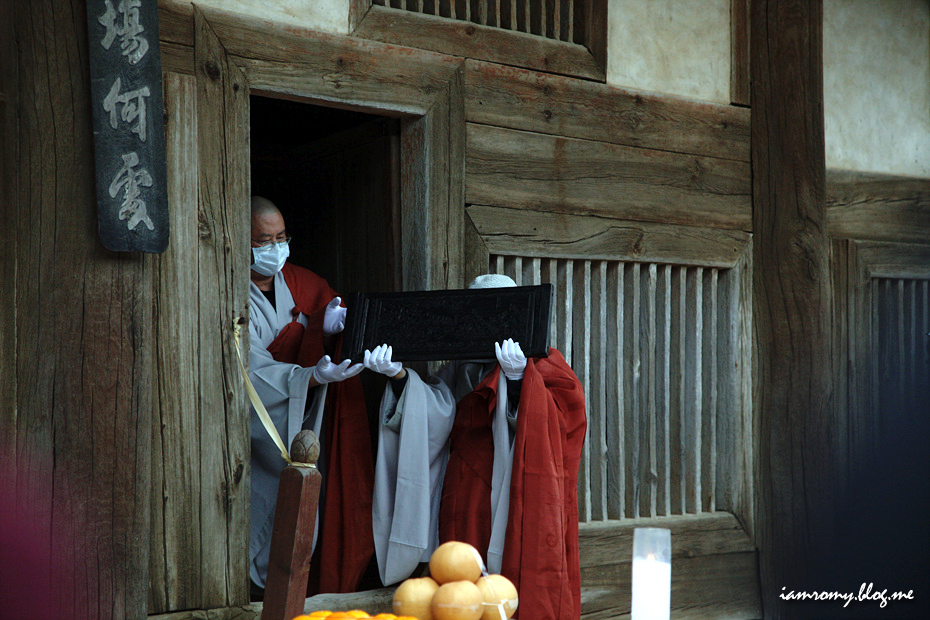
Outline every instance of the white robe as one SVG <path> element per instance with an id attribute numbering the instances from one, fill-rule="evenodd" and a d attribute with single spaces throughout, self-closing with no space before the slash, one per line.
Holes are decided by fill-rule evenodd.
<path id="1" fill-rule="evenodd" d="M 322 407 L 325 400 L 326 386 L 316 387 L 311 394 L 311 403 L 307 401 L 309 381 L 314 367 L 306 368 L 274 360 L 267 348 L 280 332 L 292 319 L 291 309 L 296 305 L 280 271 L 274 278 L 275 296 L 275 307 L 254 284 L 250 283 L 251 318 L 249 323 L 250 341 L 250 358 L 249 377 L 287 448 L 302 428 L 311 428 L 319 437 L 322 424 Z M 251 580 L 261 587 L 265 587 L 274 515 L 280 475 L 286 464 L 253 408 L 251 414 L 251 517 L 249 567 Z M 307 317 L 301 314 L 298 318 L 303 325 L 307 326 Z"/>
<path id="2" fill-rule="evenodd" d="M 458 401 L 473 390 L 497 363 L 452 362 L 425 381 L 409 368 L 407 382 L 399 398 L 394 395 L 392 387 L 388 384 L 381 402 L 378 455 L 376 460 L 373 511 L 373 525 L 376 553 L 381 579 L 386 586 L 410 576 L 420 562 L 426 562 L 439 543 L 438 518 L 443 480 L 449 456 L 449 438 Z M 509 506 L 509 491 L 512 468 L 513 434 L 516 406 L 508 405 L 506 379 L 501 372 L 498 387 L 498 401 L 492 426 L 494 453 L 492 488 L 492 533 L 488 555 L 488 571 L 500 573 Z"/>

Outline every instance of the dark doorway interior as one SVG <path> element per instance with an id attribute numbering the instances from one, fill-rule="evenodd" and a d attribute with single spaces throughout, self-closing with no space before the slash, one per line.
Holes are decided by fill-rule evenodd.
<path id="1" fill-rule="evenodd" d="M 401 290 L 400 227 L 400 121 L 396 119 L 254 95 L 250 99 L 251 192 L 271 199 L 281 210 L 292 239 L 289 261 L 312 270 L 326 279 L 332 287 L 344 295 L 357 291 L 388 292 Z M 369 417 L 372 446 L 376 448 L 377 409 L 387 381 L 383 375 L 365 371 L 361 375 Z"/>
<path id="2" fill-rule="evenodd" d="M 399 120 L 286 100 L 251 96 L 251 173 L 252 193 L 270 198 L 282 210 L 292 240 L 290 251 L 293 263 L 310 269 L 327 279 L 332 287 L 344 294 L 359 291 L 395 291 L 401 288 L 399 233 L 400 229 L 399 182 Z"/>

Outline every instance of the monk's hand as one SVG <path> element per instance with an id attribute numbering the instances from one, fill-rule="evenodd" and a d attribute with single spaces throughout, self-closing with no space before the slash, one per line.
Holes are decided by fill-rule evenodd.
<path id="1" fill-rule="evenodd" d="M 327 305 L 324 312 L 323 325 L 323 331 L 325 335 L 333 335 L 344 330 L 345 324 L 347 309 L 341 306 L 341 298 L 337 296 L 332 299 Z"/>
<path id="2" fill-rule="evenodd" d="M 357 375 L 363 370 L 364 366 L 362 363 L 351 365 L 351 360 L 347 359 L 343 361 L 338 365 L 333 363 L 329 355 L 324 355 L 314 368 L 312 375 L 316 382 L 322 385 L 323 384 L 342 381 Z"/>
<path id="3" fill-rule="evenodd" d="M 512 339 L 508 339 L 500 343 L 495 342 L 495 352 L 501 368 L 507 379 L 516 380 L 522 380 L 527 362 L 526 358 L 519 344 Z"/>
<path id="4" fill-rule="evenodd" d="M 369 369 L 392 378 L 402 378 L 402 374 L 404 370 L 401 363 L 392 361 L 392 347 L 385 344 L 375 347 L 374 351 L 365 350 L 364 355 L 364 366 Z"/>

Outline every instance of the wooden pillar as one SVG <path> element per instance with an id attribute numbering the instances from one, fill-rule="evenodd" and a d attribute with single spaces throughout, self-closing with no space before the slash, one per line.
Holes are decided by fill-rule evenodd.
<path id="1" fill-rule="evenodd" d="M 811 609 L 779 598 L 783 591 L 828 587 L 817 578 L 829 540 L 833 481 L 829 435 L 831 415 L 832 369 L 830 328 L 829 247 L 826 231 L 822 37 L 822 0 L 753 0 L 751 8 L 751 77 L 754 263 L 753 300 L 758 352 L 756 382 L 756 540 L 760 553 L 760 573 L 765 618 L 798 617 L 807 611 L 824 613 L 823 607 Z"/>
<path id="2" fill-rule="evenodd" d="M 12 603 L 32 601 L 33 607 L 23 614 L 3 608 L 14 617 L 38 617 L 50 605 L 56 614 L 76 619 L 145 617 L 148 558 L 150 418 L 149 344 L 150 278 L 141 255 L 110 253 L 98 242 L 87 49 L 85 1 L 37 0 L 33 2 L 4 2 L 0 13 L 2 48 L 2 204 L 4 233 L 2 327 L 0 428 L 4 466 L 11 462 L 17 493 L 0 498 L 5 508 L 15 507 L 29 551 L 26 562 L 47 578 L 25 580 Z"/>

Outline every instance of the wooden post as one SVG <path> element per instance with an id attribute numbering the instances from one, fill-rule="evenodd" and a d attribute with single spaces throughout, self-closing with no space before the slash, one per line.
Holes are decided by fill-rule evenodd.
<path id="1" fill-rule="evenodd" d="M 824 568 L 821 558 L 829 541 L 833 479 L 829 433 L 832 401 L 832 360 L 831 356 L 829 244 L 826 230 L 822 50 L 822 0 L 755 0 L 751 9 L 751 74 L 754 264 L 754 314 L 758 351 L 756 390 L 756 540 L 760 553 L 760 571 L 765 618 L 797 617 L 807 610 L 799 603 L 786 603 L 778 594 L 811 586 L 819 591 L 829 586 L 817 572 Z"/>
<path id="2" fill-rule="evenodd" d="M 289 620 L 303 613 L 307 590 L 316 516 L 322 479 L 321 475 L 315 467 L 287 466 L 281 474 L 274 521 L 265 593 L 261 620 Z M 292 457 L 295 461 L 315 464 L 319 454 L 319 443 L 312 431 L 304 430 L 295 437 L 291 450 Z"/>
<path id="3" fill-rule="evenodd" d="M 3 293 L 0 347 L 0 443 L 9 456 L 0 457 L 3 474 L 15 476 L 18 497 L 2 496 L 3 508 L 15 508 L 29 528 L 19 533 L 32 543 L 29 561 L 45 568 L 45 580 L 31 580 L 15 591 L 21 601 L 34 601 L 35 607 L 21 616 L 15 609 L 20 600 L 6 601 L 1 616 L 38 617 L 46 606 L 74 618 L 140 618 L 146 615 L 151 459 L 151 273 L 141 255 L 106 252 L 97 237 L 85 2 L 40 0 L 26 3 L 3 3 L 0 13 L 0 109 L 3 134 L 0 178 L 4 234 L 14 243 L 3 255 Z"/>

